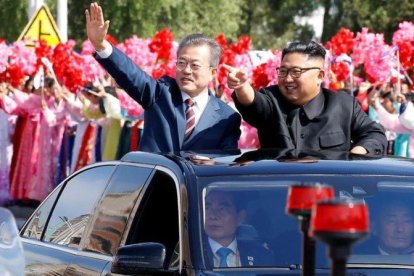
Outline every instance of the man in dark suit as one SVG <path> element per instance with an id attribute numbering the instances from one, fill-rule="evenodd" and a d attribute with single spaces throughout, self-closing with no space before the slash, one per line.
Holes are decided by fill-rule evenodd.
<path id="1" fill-rule="evenodd" d="M 255 241 L 243 240 L 236 239 L 236 232 L 243 222 L 246 215 L 245 210 L 241 207 L 241 203 L 237 200 L 232 192 L 219 190 L 209 191 L 205 199 L 205 232 L 207 236 L 208 249 L 207 253 L 211 264 L 215 267 L 232 267 L 255 266 L 267 266 L 274 265 L 274 261 L 273 254 L 260 243 Z"/>
<path id="2" fill-rule="evenodd" d="M 400 200 L 394 200 L 392 201 L 384 202 L 376 215 L 372 228 L 373 235 L 378 242 L 376 250 L 376 254 L 389 255 L 413 254 L 414 250 L 414 215 L 412 210 L 409 206 L 409 204 Z"/>
<path id="3" fill-rule="evenodd" d="M 124 90 L 145 109 L 144 116 L 145 124 L 142 138 L 139 149 L 143 151 L 160 152 L 173 152 L 184 150 L 237 149 L 237 143 L 241 133 L 240 128 L 241 118 L 239 114 L 222 101 L 217 98 L 208 90 L 208 86 L 215 76 L 222 49 L 215 41 L 200 34 L 190 35 L 183 39 L 178 47 L 176 69 L 176 79 L 166 76 L 156 80 L 144 72 L 125 55 L 105 39 L 109 25 L 109 21 L 105 21 L 101 7 L 96 3 L 92 3 L 89 10 L 85 10 L 87 34 L 96 51 L 95 57 L 98 61 Z"/>
<path id="4" fill-rule="evenodd" d="M 386 150 L 387 141 L 382 126 L 372 121 L 368 117 L 361 109 L 359 104 L 355 98 L 346 93 L 340 92 L 333 92 L 321 87 L 324 76 L 324 69 L 325 48 L 314 42 L 307 43 L 295 42 L 283 49 L 281 65 L 277 68 L 278 78 L 278 84 L 264 88 L 256 93 L 248 81 L 247 75 L 245 71 L 225 65 L 229 72 L 228 79 L 229 88 L 234 89 L 233 98 L 239 111 L 247 122 L 258 129 L 259 138 L 262 148 L 293 148 L 301 150 L 318 150 L 322 149 L 348 151 L 359 154 L 383 154 Z"/>

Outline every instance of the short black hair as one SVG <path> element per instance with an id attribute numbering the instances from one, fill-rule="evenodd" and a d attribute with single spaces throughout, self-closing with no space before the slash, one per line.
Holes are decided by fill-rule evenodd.
<path id="1" fill-rule="evenodd" d="M 44 87 L 48 88 L 52 88 L 55 83 L 55 79 L 47 76 L 44 79 Z"/>
<path id="2" fill-rule="evenodd" d="M 297 42 L 292 42 L 288 44 L 288 46 L 283 49 L 282 54 L 282 59 L 283 59 L 285 55 L 292 53 L 299 53 L 303 54 L 308 55 L 309 58 L 319 58 L 324 59 L 326 54 L 326 51 L 323 46 L 313 41 L 307 42 L 295 41 Z"/>
<path id="3" fill-rule="evenodd" d="M 231 202 L 233 203 L 235 207 L 237 212 L 239 212 L 243 210 L 245 210 L 245 198 L 239 193 L 241 192 L 236 192 L 228 190 L 223 189 L 213 189 L 209 190 L 206 196 L 207 198 L 210 193 L 222 193 L 229 197 Z"/>
<path id="4" fill-rule="evenodd" d="M 87 82 L 85 86 L 84 87 L 85 89 L 90 90 L 95 92 L 99 92 L 99 88 L 92 83 L 94 82 Z"/>
<path id="5" fill-rule="evenodd" d="M 380 96 L 383 99 L 387 99 L 391 101 L 395 101 L 395 99 L 393 93 L 390 91 L 381 91 Z"/>
<path id="6" fill-rule="evenodd" d="M 410 101 L 414 103 L 414 93 L 410 92 L 405 94 L 404 93 L 407 102 Z"/>

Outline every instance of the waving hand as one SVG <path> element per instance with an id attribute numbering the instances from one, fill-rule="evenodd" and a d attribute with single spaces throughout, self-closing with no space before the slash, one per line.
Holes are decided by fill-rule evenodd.
<path id="1" fill-rule="evenodd" d="M 106 35 L 108 31 L 110 21 L 108 19 L 105 22 L 102 9 L 96 2 L 90 4 L 90 9 L 85 10 L 86 22 L 86 27 L 87 35 L 89 39 L 97 51 L 103 50 L 105 48 L 105 44 L 108 43 L 105 39 Z"/>

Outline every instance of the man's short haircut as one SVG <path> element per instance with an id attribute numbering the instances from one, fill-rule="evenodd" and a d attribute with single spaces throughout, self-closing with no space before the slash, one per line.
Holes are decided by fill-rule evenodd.
<path id="1" fill-rule="evenodd" d="M 177 58 L 179 53 L 182 49 L 189 47 L 206 46 L 210 47 L 210 64 L 208 64 L 212 67 L 217 67 L 219 63 L 222 52 L 222 49 L 220 45 L 214 40 L 200 33 L 196 33 L 187 36 L 183 38 L 179 44 L 177 52 Z"/>
<path id="2" fill-rule="evenodd" d="M 297 53 L 308 55 L 309 58 L 319 58 L 324 59 L 325 57 L 326 51 L 323 46 L 313 41 L 307 42 L 309 43 L 299 41 L 295 42 L 291 42 L 288 46 L 283 49 L 282 54 L 282 60 L 286 54 Z"/>
<path id="3" fill-rule="evenodd" d="M 245 210 L 245 206 L 244 201 L 246 200 L 243 200 L 242 196 L 237 193 L 233 191 L 217 189 L 211 189 L 213 190 L 209 190 L 206 197 L 211 193 L 222 193 L 229 197 L 231 201 L 234 205 L 236 209 L 237 213 L 238 212 L 242 210 Z"/>
<path id="4" fill-rule="evenodd" d="M 377 198 L 377 203 L 376 201 L 377 209 L 375 213 L 374 211 L 374 220 L 379 221 L 380 221 L 384 218 L 384 214 L 389 210 L 394 207 L 398 207 L 403 208 L 408 210 L 414 220 L 414 213 L 412 207 L 409 200 L 404 197 L 400 198 L 391 198 L 391 200 L 389 195 L 388 198 L 384 198 L 383 199 L 384 195 L 381 195 L 381 196 Z"/>

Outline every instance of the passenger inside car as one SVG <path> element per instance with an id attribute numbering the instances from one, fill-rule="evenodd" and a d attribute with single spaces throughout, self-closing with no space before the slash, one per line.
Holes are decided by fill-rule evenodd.
<path id="1" fill-rule="evenodd" d="M 240 200 L 236 198 L 235 194 L 229 191 L 217 190 L 212 190 L 207 193 L 205 200 L 205 232 L 207 236 L 208 250 L 208 256 L 211 264 L 215 267 L 231 267 L 254 266 L 266 266 L 274 264 L 274 257 L 271 251 L 267 249 L 260 243 L 251 239 L 240 239 L 236 238 L 237 231 L 244 221 L 246 216 L 246 212 Z"/>
<path id="2" fill-rule="evenodd" d="M 378 241 L 377 252 L 373 254 L 390 255 L 402 255 L 414 253 L 413 235 L 414 233 L 414 222 L 413 211 L 411 207 L 407 202 L 400 200 L 391 200 L 381 205 L 374 219 L 372 230 L 373 235 Z"/>

